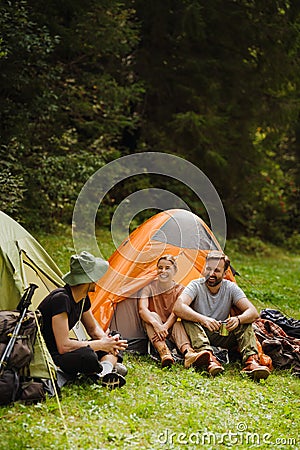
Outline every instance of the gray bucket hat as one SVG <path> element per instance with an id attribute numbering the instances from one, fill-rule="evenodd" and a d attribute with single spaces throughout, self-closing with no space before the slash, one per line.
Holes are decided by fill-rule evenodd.
<path id="1" fill-rule="evenodd" d="M 84 251 L 79 254 L 72 255 L 70 261 L 70 271 L 62 277 L 66 284 L 72 286 L 94 282 L 97 282 L 106 272 L 109 266 L 108 262 L 100 258 L 95 257 L 87 251 Z"/>

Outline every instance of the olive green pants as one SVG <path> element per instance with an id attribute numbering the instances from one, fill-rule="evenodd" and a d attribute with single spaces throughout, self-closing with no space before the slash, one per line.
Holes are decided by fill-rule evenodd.
<path id="1" fill-rule="evenodd" d="M 211 345 L 228 349 L 238 349 L 241 354 L 243 364 L 251 355 L 259 353 L 258 352 L 255 335 L 253 329 L 252 324 L 242 324 L 240 325 L 226 336 L 222 336 L 217 332 L 211 332 L 207 329 L 203 327 L 198 323 L 182 320 L 185 329 L 190 339 L 192 347 L 198 352 L 204 350 L 208 350 L 212 351 Z"/>

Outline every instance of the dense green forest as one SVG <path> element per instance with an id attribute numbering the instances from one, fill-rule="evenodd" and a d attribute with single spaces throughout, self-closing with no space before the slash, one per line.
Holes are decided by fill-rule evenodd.
<path id="1" fill-rule="evenodd" d="M 10 1 L 0 0 L 0 128 L 1 138 L 0 161 L 0 208 L 31 229 L 50 229 L 61 223 L 70 224 L 75 201 L 83 185 L 96 170 L 121 156 L 144 152 L 166 152 L 186 159 L 202 170 L 214 185 L 223 203 L 227 218 L 229 236 L 243 235 L 256 236 L 276 243 L 300 246 L 300 94 L 300 2 L 296 0 L 85 0 L 18 0 Z M 116 186 L 105 198 L 105 213 L 99 218 L 101 226 L 107 226 L 117 204 L 125 197 L 143 187 L 159 187 L 173 192 L 184 199 L 193 212 L 200 215 L 203 208 L 185 186 L 167 177 L 145 175 L 130 178 L 128 182 Z"/>

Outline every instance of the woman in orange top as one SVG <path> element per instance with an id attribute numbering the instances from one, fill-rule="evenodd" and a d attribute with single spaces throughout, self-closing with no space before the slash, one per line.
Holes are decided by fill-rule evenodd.
<path id="1" fill-rule="evenodd" d="M 184 356 L 184 365 L 187 369 L 192 366 L 200 366 L 202 363 L 201 358 L 201 354 L 194 352 L 191 346 L 190 341 L 181 322 L 177 320 L 177 316 L 173 312 L 173 307 L 176 300 L 183 290 L 184 286 L 176 283 L 173 279 L 177 269 L 177 264 L 175 258 L 171 255 L 164 255 L 157 261 L 157 278 L 148 285 L 143 288 L 139 302 L 139 313 L 148 336 L 153 345 L 159 353 L 163 367 L 169 366 L 174 363 L 173 357 L 166 343 L 167 338 L 176 344 L 177 348 Z"/>

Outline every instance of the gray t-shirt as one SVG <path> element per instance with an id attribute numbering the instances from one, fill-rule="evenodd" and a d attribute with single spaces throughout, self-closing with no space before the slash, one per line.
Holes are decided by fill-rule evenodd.
<path id="1" fill-rule="evenodd" d="M 212 294 L 206 286 L 204 278 L 200 278 L 190 282 L 183 291 L 183 294 L 189 295 L 193 300 L 190 307 L 197 312 L 204 315 L 221 321 L 227 319 L 230 313 L 231 306 L 236 304 L 241 299 L 246 297 L 246 296 L 242 289 L 238 287 L 236 283 L 223 279 L 219 290 L 216 294 Z"/>

